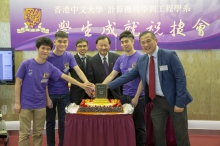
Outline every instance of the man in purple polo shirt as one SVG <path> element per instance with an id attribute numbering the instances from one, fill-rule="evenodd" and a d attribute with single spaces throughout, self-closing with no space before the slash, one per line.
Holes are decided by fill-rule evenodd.
<path id="1" fill-rule="evenodd" d="M 79 86 L 84 89 L 94 89 L 94 86 L 92 84 L 86 83 L 83 84 L 70 77 L 63 73 L 58 69 L 48 62 L 46 60 L 53 46 L 53 42 L 48 37 L 42 37 L 37 39 L 36 43 L 37 57 L 23 61 L 20 66 L 16 74 L 15 93 L 15 100 L 14 111 L 19 114 L 20 127 L 19 134 L 19 146 L 29 146 L 30 144 L 29 138 L 30 134 L 32 116 L 33 118 L 33 135 L 32 137 L 34 146 L 41 146 L 42 142 L 42 133 L 44 126 L 46 115 L 46 105 L 50 105 L 49 100 L 46 95 L 46 88 L 48 84 L 48 79 L 52 79 L 56 81 L 61 78 L 71 83 Z"/>
<path id="2" fill-rule="evenodd" d="M 63 146 L 64 135 L 64 131 L 65 127 L 64 128 L 65 116 L 65 108 L 70 101 L 70 95 L 68 86 L 68 82 L 62 79 L 60 79 L 56 81 L 52 79 L 50 79 L 48 84 L 49 98 L 52 102 L 51 106 L 47 107 L 46 110 L 46 123 L 47 145 L 50 146 L 55 146 L 55 134 L 56 110 L 58 113 L 58 128 L 59 142 L 59 146 Z M 56 67 L 62 72 L 67 75 L 69 74 L 69 69 L 74 69 L 77 74 L 83 82 L 85 82 L 89 83 L 89 82 L 84 74 L 77 64 L 77 63 L 74 57 L 70 52 L 66 51 L 66 50 L 68 46 L 68 35 L 66 32 L 62 31 L 58 31 L 57 33 L 56 31 L 54 43 L 55 47 L 53 51 L 52 50 L 49 56 L 48 55 L 47 61 L 54 65 Z"/>
<path id="3" fill-rule="evenodd" d="M 139 77 L 123 85 L 123 95 L 121 99 L 122 104 L 126 103 L 130 103 L 134 105 L 135 107 L 133 115 L 134 122 L 135 126 L 136 138 L 136 146 L 145 146 L 146 138 L 146 129 L 144 116 L 145 108 L 145 101 L 143 89 L 142 87 L 139 92 L 137 92 L 139 86 L 141 87 L 142 82 L 141 81 Z M 116 62 L 111 73 L 103 82 L 103 84 L 106 84 L 110 82 L 120 73 L 124 74 L 130 71 L 135 65 L 137 60 L 142 54 L 138 52 L 134 49 L 134 36 L 131 32 L 126 30 L 126 31 L 122 32 L 119 37 L 121 44 L 122 49 L 125 51 L 125 54 L 120 56 L 116 61 Z"/>

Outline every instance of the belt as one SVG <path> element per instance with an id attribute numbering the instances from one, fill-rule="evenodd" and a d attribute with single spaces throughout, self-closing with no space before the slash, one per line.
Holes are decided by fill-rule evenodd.
<path id="1" fill-rule="evenodd" d="M 165 96 L 156 95 L 157 97 L 161 97 L 164 98 Z"/>

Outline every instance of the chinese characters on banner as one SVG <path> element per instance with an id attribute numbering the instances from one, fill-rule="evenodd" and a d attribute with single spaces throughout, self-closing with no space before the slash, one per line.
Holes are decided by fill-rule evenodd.
<path id="1" fill-rule="evenodd" d="M 201 49 L 220 48 L 218 41 L 220 36 L 220 28 L 216 26 L 220 25 L 220 5 L 217 0 L 211 0 L 209 2 L 199 1 L 192 5 L 189 0 L 183 0 L 179 2 L 175 0 L 167 1 L 161 0 L 154 2 L 148 2 L 143 0 L 131 1 L 120 0 L 110 1 L 107 3 L 100 0 L 94 0 L 92 4 L 84 0 L 79 1 L 73 0 L 66 0 L 64 4 L 57 0 L 47 0 L 51 1 L 50 5 L 43 4 L 43 0 L 39 0 L 38 2 L 30 2 L 27 0 L 19 0 L 25 3 L 19 6 L 17 0 L 10 0 L 11 28 L 11 40 L 12 46 L 17 50 L 33 50 L 30 47 L 39 36 L 47 36 L 53 39 L 56 32 L 60 30 L 68 32 L 70 41 L 69 46 L 75 46 L 75 41 L 80 38 L 86 38 L 89 42 L 89 49 L 96 50 L 95 43 L 96 38 L 101 35 L 107 35 L 112 41 L 111 50 L 120 50 L 120 42 L 118 38 L 121 32 L 125 30 L 130 30 L 135 37 L 135 47 L 137 50 L 141 48 L 138 42 L 138 38 L 141 32 L 148 30 L 154 32 L 158 40 L 158 46 L 170 49 Z"/>

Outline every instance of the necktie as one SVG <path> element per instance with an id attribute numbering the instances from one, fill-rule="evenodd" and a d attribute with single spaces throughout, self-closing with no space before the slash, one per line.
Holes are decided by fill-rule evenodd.
<path id="1" fill-rule="evenodd" d="M 84 67 L 85 72 L 86 70 L 86 65 L 85 61 L 86 57 L 82 57 L 82 59 L 81 57 L 83 65 Z"/>
<path id="2" fill-rule="evenodd" d="M 154 99 L 156 94 L 155 87 L 155 70 L 154 57 L 152 56 L 150 57 L 149 72 L 149 97 L 153 100 Z"/>
<path id="3" fill-rule="evenodd" d="M 108 74 L 108 66 L 105 56 L 103 59 L 103 63 L 105 70 L 107 76 Z"/>

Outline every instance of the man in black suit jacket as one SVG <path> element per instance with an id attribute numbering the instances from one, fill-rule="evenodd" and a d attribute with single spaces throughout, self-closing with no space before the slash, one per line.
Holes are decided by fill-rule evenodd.
<path id="1" fill-rule="evenodd" d="M 78 39 L 75 44 L 76 50 L 79 52 L 75 55 L 74 56 L 76 61 L 78 65 L 88 79 L 88 67 L 89 59 L 92 57 L 86 54 L 86 53 L 88 49 L 88 41 L 82 38 Z M 70 100 L 73 104 L 73 102 L 79 105 L 83 98 L 89 98 L 89 97 L 82 88 L 79 87 L 75 85 L 71 84 L 70 93 Z M 84 83 L 83 82 L 79 77 L 75 71 L 74 69 L 70 69 L 71 76 L 78 81 L 82 83 Z"/>
<path id="2" fill-rule="evenodd" d="M 121 55 L 117 55 L 119 54 L 109 52 L 111 41 L 107 36 L 101 36 L 96 39 L 96 47 L 99 53 L 98 53 L 90 59 L 89 64 L 89 75 L 88 80 L 92 83 L 96 84 L 97 83 L 102 83 L 109 74 L 110 73 L 111 73 L 116 60 Z M 108 89 L 108 98 L 113 98 L 120 99 L 121 97 L 121 93 L 120 88 L 116 88 L 112 90 Z M 106 62 L 104 61 L 105 59 L 106 61 Z"/>

